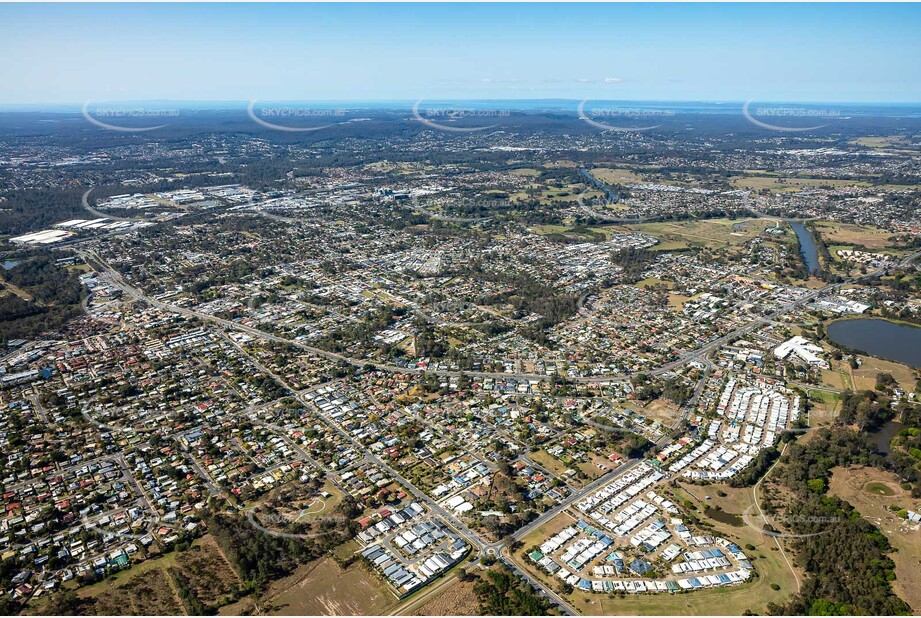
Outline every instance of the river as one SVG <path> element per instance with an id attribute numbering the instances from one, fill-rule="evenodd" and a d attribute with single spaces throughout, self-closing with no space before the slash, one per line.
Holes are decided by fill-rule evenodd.
<path id="1" fill-rule="evenodd" d="M 813 274 L 817 273 L 820 269 L 820 263 L 817 249 L 813 235 L 805 226 L 803 222 L 799 221 L 790 221 L 789 223 L 796 234 L 799 242 L 800 251 L 808 271 Z"/>
<path id="2" fill-rule="evenodd" d="M 608 201 L 612 203 L 617 203 L 619 199 L 618 195 L 608 186 L 590 174 L 586 169 L 582 168 L 579 171 L 587 180 L 595 185 L 599 189 L 605 192 Z"/>
<path id="3" fill-rule="evenodd" d="M 921 368 L 921 328 L 877 318 L 840 319 L 827 326 L 827 336 L 835 343 L 873 356 L 906 364 L 916 368 Z"/>

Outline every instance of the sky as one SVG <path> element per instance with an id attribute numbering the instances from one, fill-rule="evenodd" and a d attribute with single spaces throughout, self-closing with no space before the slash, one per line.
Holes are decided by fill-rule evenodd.
<path id="1" fill-rule="evenodd" d="M 139 4 L 0 4 L 0 104 L 82 104 L 92 101 L 387 101 L 561 98 L 575 100 L 865 102 L 921 102 L 921 5 L 913 4 Z"/>

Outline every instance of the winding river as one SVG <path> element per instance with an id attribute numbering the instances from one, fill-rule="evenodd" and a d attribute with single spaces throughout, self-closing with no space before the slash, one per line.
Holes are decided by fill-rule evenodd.
<path id="1" fill-rule="evenodd" d="M 799 242 L 800 251 L 802 255 L 808 271 L 813 274 L 817 273 L 820 269 L 820 265 L 819 258 L 814 236 L 805 226 L 803 222 L 799 221 L 789 221 L 790 225 L 796 234 Z"/>

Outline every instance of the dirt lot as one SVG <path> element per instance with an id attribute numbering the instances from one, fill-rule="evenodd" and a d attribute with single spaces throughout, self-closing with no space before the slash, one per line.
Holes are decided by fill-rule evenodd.
<path id="1" fill-rule="evenodd" d="M 343 571 L 332 558 L 323 558 L 300 568 L 292 575 L 273 584 L 264 598 L 262 612 L 275 615 L 381 615 L 389 612 L 397 603 L 396 598 L 377 577 L 355 563 Z"/>
<path id="2" fill-rule="evenodd" d="M 898 517 L 896 513 L 889 510 L 890 506 L 921 511 L 921 499 L 913 499 L 907 491 L 901 489 L 896 475 L 875 468 L 861 467 L 835 468 L 829 486 L 830 492 L 853 505 L 863 517 L 883 531 L 892 546 L 898 550 L 889 554 L 896 565 L 896 580 L 891 583 L 896 594 L 910 605 L 915 615 L 921 614 L 921 536 L 918 525 L 913 525 Z"/>

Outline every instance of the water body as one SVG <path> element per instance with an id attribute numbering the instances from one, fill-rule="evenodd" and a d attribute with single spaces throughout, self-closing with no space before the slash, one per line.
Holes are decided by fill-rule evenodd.
<path id="1" fill-rule="evenodd" d="M 813 235 L 805 226 L 803 222 L 799 221 L 790 221 L 789 223 L 798 238 L 801 255 L 803 256 L 804 262 L 809 272 L 814 274 L 818 272 L 820 268 L 819 256 Z"/>
<path id="2" fill-rule="evenodd" d="M 870 318 L 860 318 L 833 322 L 827 328 L 827 335 L 832 341 L 848 348 L 881 358 L 906 364 L 916 368 L 921 368 L 921 328 L 880 319 Z"/>
<path id="3" fill-rule="evenodd" d="M 897 421 L 890 421 L 870 436 L 876 446 L 877 450 L 885 454 L 889 454 L 890 450 L 890 441 L 904 428 L 903 424 Z"/>

